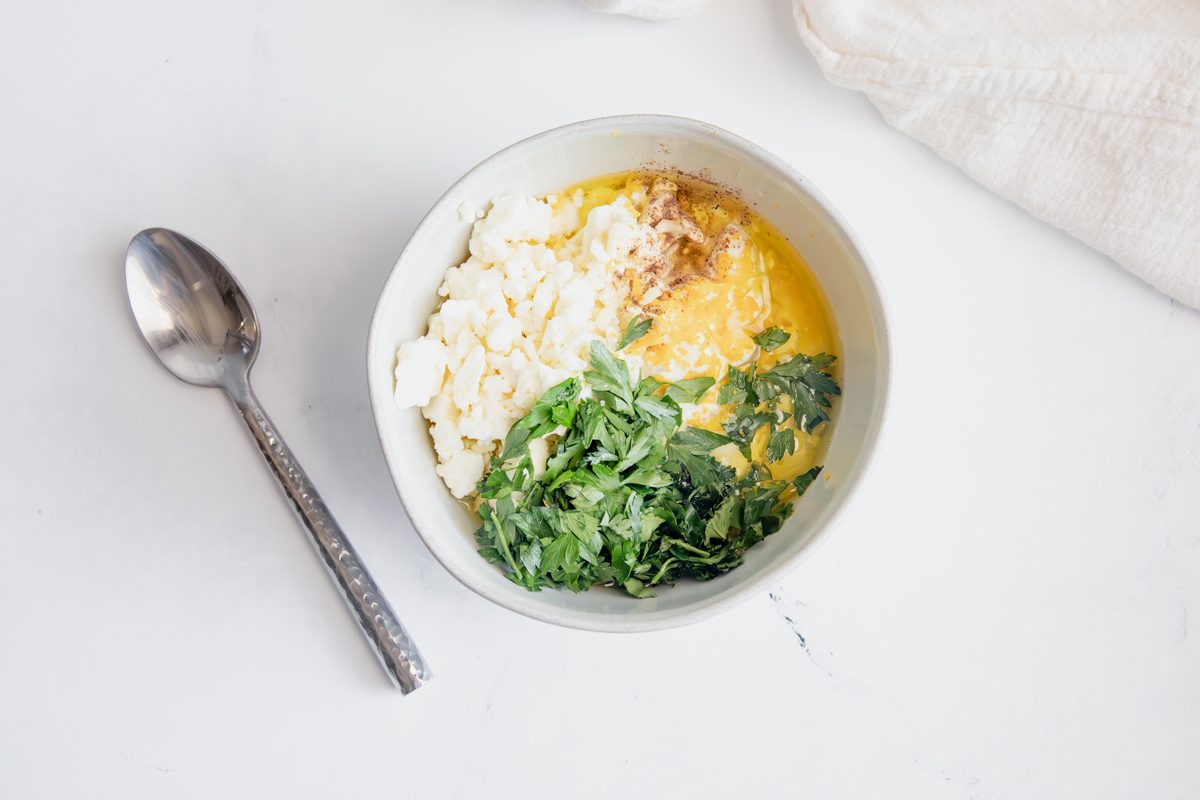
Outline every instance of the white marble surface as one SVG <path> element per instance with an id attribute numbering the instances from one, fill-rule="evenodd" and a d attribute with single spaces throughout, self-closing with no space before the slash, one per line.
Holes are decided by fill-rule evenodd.
<path id="1" fill-rule="evenodd" d="M 1200 398 L 1200 316 L 1145 287 L 1108 260 L 990 194 L 886 125 L 863 99 L 825 84 L 793 33 L 787 0 L 728 0 L 670 27 L 590 15 L 568 0 L 461 0 L 457 2 L 51 2 L 10 4 L 0 29 L 0 295 L 6 303 L 0 516 L 6 567 L 0 590 L 0 779 L 5 797 L 591 797 L 1192 798 L 1200 788 Z M 430 557 L 407 524 L 382 462 L 366 400 L 363 349 L 372 302 L 407 235 L 438 193 L 478 159 L 522 136 L 575 119 L 637 110 L 692 115 L 732 129 L 793 161 L 849 216 L 879 266 L 892 309 L 897 356 L 891 424 L 877 465 L 835 537 L 773 592 L 713 621 L 661 634 L 617 637 L 560 630 L 495 608 L 458 585 Z M 387 686 L 221 396 L 173 382 L 141 347 L 124 304 L 121 262 L 127 238 L 149 224 L 177 227 L 219 251 L 255 298 L 265 331 L 257 390 L 420 641 L 438 675 L 428 687 L 404 699 Z"/>

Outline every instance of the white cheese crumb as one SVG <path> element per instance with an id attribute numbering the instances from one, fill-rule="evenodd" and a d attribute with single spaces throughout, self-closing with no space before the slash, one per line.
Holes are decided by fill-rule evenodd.
<path id="1" fill-rule="evenodd" d="M 400 408 L 423 407 L 441 390 L 447 361 L 447 348 L 442 341 L 424 336 L 416 340 L 402 344 L 398 349 L 395 372 L 396 384 L 395 399 Z"/>
<path id="2" fill-rule="evenodd" d="M 545 473 L 549 455 L 549 444 L 545 437 L 534 439 L 529 442 L 529 452 L 532 464 L 534 477 L 540 479 Z"/>
<path id="3" fill-rule="evenodd" d="M 484 456 L 469 450 L 460 450 L 436 468 L 437 474 L 442 477 L 447 486 L 455 497 L 464 497 L 475 489 L 475 485 L 482 478 L 485 462 Z"/>
<path id="4" fill-rule="evenodd" d="M 457 211 L 460 221 L 470 223 L 472 223 L 483 215 L 481 211 L 469 200 L 460 204 Z"/>

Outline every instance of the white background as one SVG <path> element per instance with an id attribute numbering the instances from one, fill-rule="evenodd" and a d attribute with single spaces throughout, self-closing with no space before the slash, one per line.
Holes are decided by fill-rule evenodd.
<path id="1" fill-rule="evenodd" d="M 0 793 L 9 798 L 350 797 L 1190 798 L 1200 788 L 1200 320 L 1106 259 L 982 189 L 929 151 L 886 126 L 865 99 L 825 83 L 795 35 L 787 0 L 724 0 L 696 18 L 664 26 L 591 14 L 568 0 L 6 3 L 0 28 L 0 334 L 4 339 L 0 499 Z M 374 300 L 409 232 L 442 190 L 475 162 L 522 136 L 578 119 L 632 111 L 686 114 L 731 129 L 792 161 L 849 217 L 878 266 L 892 313 L 897 356 L 890 424 L 877 463 L 835 536 L 776 590 L 708 623 L 655 635 L 613 636 L 567 631 L 521 618 L 468 593 L 433 561 L 404 518 L 375 439 L 365 388 L 364 343 Z M 409 626 L 437 673 L 431 685 L 404 699 L 388 686 L 223 397 L 173 381 L 141 345 L 125 305 L 122 262 L 128 237 L 151 224 L 174 227 L 208 244 L 231 265 L 256 302 L 264 333 L 256 389 Z"/>

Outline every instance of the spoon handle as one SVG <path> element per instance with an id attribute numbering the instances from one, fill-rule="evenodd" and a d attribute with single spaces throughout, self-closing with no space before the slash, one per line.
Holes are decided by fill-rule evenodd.
<path id="1" fill-rule="evenodd" d="M 309 479 L 250 390 L 248 384 L 229 394 L 247 427 L 308 534 L 310 540 L 393 683 L 403 693 L 407 694 L 427 682 L 430 673 L 422 657 L 395 613 Z"/>

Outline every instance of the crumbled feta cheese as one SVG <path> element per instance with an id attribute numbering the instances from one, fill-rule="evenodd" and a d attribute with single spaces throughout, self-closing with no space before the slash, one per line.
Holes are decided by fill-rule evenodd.
<path id="1" fill-rule="evenodd" d="M 479 400 L 478 391 L 486 366 L 486 362 L 483 347 L 479 344 L 475 344 L 453 377 L 453 385 L 452 394 L 455 406 L 461 411 L 466 412 Z"/>
<path id="2" fill-rule="evenodd" d="M 441 390 L 447 361 L 447 349 L 444 342 L 425 336 L 403 344 L 397 349 L 397 359 L 395 371 L 396 383 L 395 399 L 400 408 L 407 408 L 426 405 Z"/>
<path id="3" fill-rule="evenodd" d="M 545 437 L 534 439 L 529 442 L 529 452 L 533 470 L 533 474 L 535 478 L 541 478 L 545 473 L 549 455 L 549 443 Z"/>
<path id="4" fill-rule="evenodd" d="M 627 298 L 628 286 L 614 278 L 633 265 L 638 242 L 654 241 L 654 231 L 640 223 L 625 197 L 592 209 L 583 220 L 581 191 L 568 197 L 509 194 L 496 197 L 485 214 L 476 213 L 467 203 L 459 211 L 464 220 L 475 218 L 466 262 L 448 269 L 438 293 L 445 300 L 430 319 L 427 335 L 398 349 L 396 400 L 402 407 L 423 406 L 439 463 L 437 471 L 456 498 L 470 494 L 510 428 L 548 388 L 585 370 L 590 343 L 597 338 L 612 346 L 619 335 L 619 313 Z M 543 438 L 530 445 L 535 469 L 544 471 L 550 448 Z"/>
<path id="5" fill-rule="evenodd" d="M 464 497 L 475 489 L 476 484 L 482 477 L 486 460 L 483 455 L 469 450 L 460 450 L 442 463 L 436 469 L 437 474 L 442 477 L 447 486 L 455 497 Z"/>
<path id="6" fill-rule="evenodd" d="M 489 320 L 487 324 L 487 334 L 485 339 L 488 350 L 494 353 L 507 354 L 512 350 L 513 344 L 523 333 L 520 325 L 515 318 L 510 315 L 506 306 L 502 311 L 495 313 Z"/>
<path id="7" fill-rule="evenodd" d="M 460 221 L 465 222 L 473 222 L 481 216 L 482 212 L 470 201 L 465 201 L 459 205 L 457 210 Z"/>
<path id="8" fill-rule="evenodd" d="M 508 194 L 495 197 L 490 211 L 475 224 L 469 243 L 470 253 L 485 262 L 500 263 L 515 252 L 517 242 L 546 241 L 551 234 L 552 207 L 547 203 L 532 196 L 516 194 Z"/>

